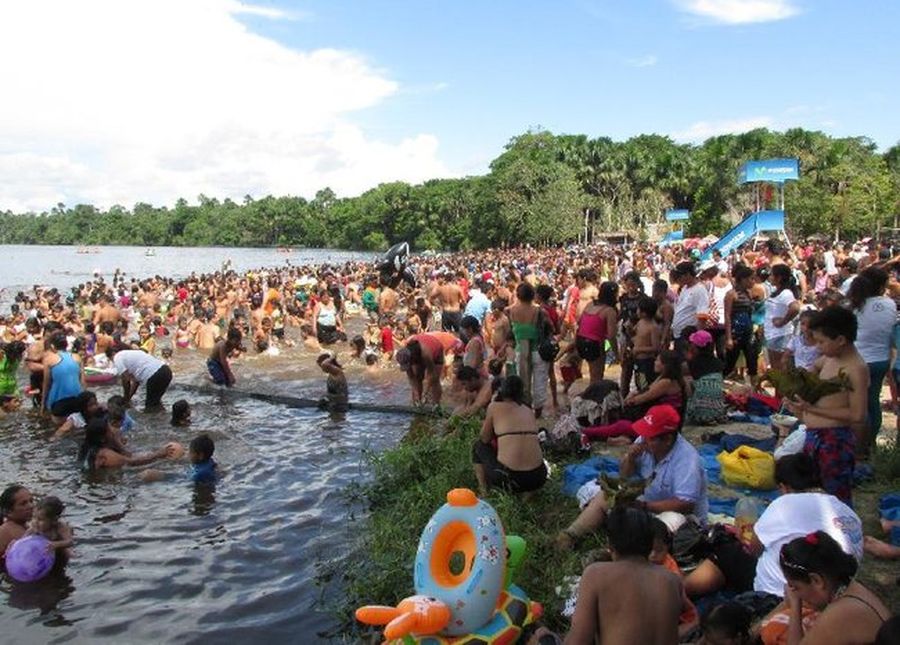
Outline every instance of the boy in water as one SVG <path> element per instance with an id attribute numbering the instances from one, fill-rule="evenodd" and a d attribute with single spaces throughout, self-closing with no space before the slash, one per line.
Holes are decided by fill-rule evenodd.
<path id="1" fill-rule="evenodd" d="M 193 483 L 214 483 L 217 477 L 217 463 L 212 459 L 215 448 L 213 440 L 206 434 L 201 434 L 194 438 L 189 445 L 189 457 L 191 464 L 190 476 Z"/>
<path id="2" fill-rule="evenodd" d="M 814 364 L 813 371 L 823 380 L 844 376 L 849 379 L 850 389 L 821 397 L 815 405 L 796 397 L 791 401 L 786 401 L 788 409 L 808 427 L 804 451 L 819 463 L 822 485 L 826 491 L 852 507 L 853 474 L 857 451 L 866 456 L 865 429 L 869 375 L 868 367 L 855 348 L 858 324 L 855 314 L 835 305 L 820 312 L 808 323 L 822 356 Z"/>
<path id="3" fill-rule="evenodd" d="M 612 562 L 593 563 L 585 569 L 578 588 L 578 598 L 569 633 L 565 640 L 569 643 L 602 643 L 606 645 L 676 645 L 679 639 L 679 617 L 684 607 L 685 596 L 681 579 L 664 567 L 651 563 L 648 559 L 654 546 L 654 534 L 651 514 L 634 508 L 617 507 L 608 514 L 607 526 Z M 545 627 L 536 631 L 532 642 L 553 635 Z"/>
<path id="4" fill-rule="evenodd" d="M 327 408 L 330 413 L 343 413 L 347 411 L 349 406 L 347 381 L 342 367 L 336 358 L 329 353 L 323 353 L 317 359 L 317 363 L 322 371 L 328 375 L 326 383 L 327 391 L 327 397 L 322 401 L 323 407 Z"/>
<path id="5" fill-rule="evenodd" d="M 231 387 L 235 384 L 235 378 L 228 359 L 229 354 L 240 347 L 242 338 L 241 331 L 233 327 L 228 329 L 227 338 L 216 342 L 207 361 L 207 367 L 211 378 L 215 384 Z"/>

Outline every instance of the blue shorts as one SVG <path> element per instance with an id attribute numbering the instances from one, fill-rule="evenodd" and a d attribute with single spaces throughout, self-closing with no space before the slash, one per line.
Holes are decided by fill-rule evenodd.
<path id="1" fill-rule="evenodd" d="M 207 361 L 207 367 L 210 375 L 214 383 L 218 385 L 226 385 L 228 384 L 226 375 L 223 367 L 218 361 L 210 357 Z"/>

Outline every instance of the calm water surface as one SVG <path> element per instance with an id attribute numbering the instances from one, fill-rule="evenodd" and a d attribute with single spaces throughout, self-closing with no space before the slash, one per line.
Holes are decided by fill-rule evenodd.
<path id="1" fill-rule="evenodd" d="M 95 476 L 80 473 L 75 463 L 76 441 L 48 442 L 52 430 L 29 412 L 0 419 L 0 483 L 21 482 L 37 494 L 55 494 L 68 504 L 64 517 L 76 530 L 75 554 L 65 573 L 30 586 L 0 576 L 0 643 L 170 642 L 181 643 L 321 642 L 318 633 L 334 626 L 334 619 L 315 605 L 321 593 L 314 583 L 317 560 L 343 559 L 352 546 L 361 509 L 348 500 L 348 488 L 368 479 L 366 452 L 393 446 L 410 425 L 410 417 L 351 412 L 346 420 L 333 420 L 319 411 L 290 409 L 223 393 L 201 394 L 178 385 L 204 385 L 204 356 L 188 350 L 174 357 L 175 380 L 164 401 L 186 398 L 192 403 L 194 424 L 190 429 L 172 429 L 164 416 L 133 412 L 138 426 L 130 435 L 130 447 L 137 452 L 153 449 L 170 439 L 186 443 L 200 431 L 209 432 L 216 442 L 216 459 L 225 471 L 214 490 L 194 488 L 187 479 L 185 462 L 157 462 L 168 478 L 152 485 L 139 482 L 137 468 Z M 104 259 L 132 274 L 176 274 L 215 269 L 226 255 L 240 268 L 284 262 L 271 250 L 158 250 L 153 266 L 145 269 L 143 249 L 104 249 L 100 256 L 79 256 L 54 248 L 2 247 L 1 286 L 40 283 L 69 287 L 72 276 L 55 279 L 54 268 L 71 264 L 71 272 L 89 272 Z M 324 394 L 324 382 L 309 353 L 297 349 L 277 357 L 252 356 L 235 363 L 240 389 L 314 398 Z M 352 400 L 402 404 L 408 400 L 407 386 L 390 371 L 373 377 L 352 364 L 347 369 Z M 96 388 L 102 401 L 120 388 Z M 138 253 L 132 266 L 121 260 L 129 252 Z M 20 264 L 26 256 L 35 262 L 28 270 Z"/>

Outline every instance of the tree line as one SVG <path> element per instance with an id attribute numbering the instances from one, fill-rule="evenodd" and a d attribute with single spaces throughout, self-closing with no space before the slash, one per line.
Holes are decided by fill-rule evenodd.
<path id="1" fill-rule="evenodd" d="M 882 154 L 868 137 L 833 138 L 821 132 L 795 128 L 780 133 L 764 129 L 713 137 L 699 145 L 679 144 L 661 135 L 640 135 L 622 142 L 579 135 L 556 135 L 539 129 L 514 137 L 491 165 L 487 175 L 431 180 L 415 186 L 402 182 L 384 183 L 356 197 L 340 198 L 327 187 L 310 199 L 295 196 L 252 198 L 247 195 L 241 203 L 200 195 L 195 205 L 181 199 L 171 208 L 138 203 L 130 209 L 117 205 L 104 210 L 88 205 L 59 205 L 44 213 L 0 212 L 0 243 L 15 244 L 226 246 L 297 246 L 379 250 L 399 241 L 408 241 L 415 249 L 456 250 L 527 244 L 540 245 L 590 240 L 610 231 L 627 232 L 640 239 L 666 232 L 663 214 L 666 208 L 689 209 L 688 235 L 720 234 L 756 206 L 758 197 L 763 207 L 774 205 L 773 191 L 737 184 L 738 169 L 747 160 L 794 156 L 800 159 L 801 180 L 786 184 L 785 197 L 788 227 L 793 235 L 868 236 L 900 227 L 900 143 Z"/>

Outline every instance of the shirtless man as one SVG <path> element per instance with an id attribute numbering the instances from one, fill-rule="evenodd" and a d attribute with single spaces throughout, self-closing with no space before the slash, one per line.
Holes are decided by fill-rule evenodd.
<path id="1" fill-rule="evenodd" d="M 578 276 L 579 298 L 576 320 L 580 317 L 586 307 L 598 297 L 599 291 L 596 285 L 597 279 L 597 273 L 592 269 L 583 269 Z"/>
<path id="2" fill-rule="evenodd" d="M 574 644 L 601 643 L 605 645 L 676 645 L 679 640 L 678 628 L 680 615 L 687 601 L 681 579 L 664 567 L 651 563 L 648 558 L 653 548 L 652 517 L 646 512 L 634 508 L 618 507 L 610 513 L 607 523 L 610 550 L 614 561 L 590 564 L 584 571 L 578 588 L 576 608 L 565 643 Z M 535 631 L 531 644 L 546 635 L 552 635 L 545 627 Z"/>
<path id="3" fill-rule="evenodd" d="M 397 308 L 399 301 L 399 297 L 396 291 L 388 285 L 386 284 L 382 286 L 381 292 L 378 297 L 378 311 L 379 315 L 383 316 L 387 314 L 395 315 L 397 312 Z"/>
<path id="4" fill-rule="evenodd" d="M 114 324 L 118 322 L 120 318 L 120 312 L 110 301 L 108 295 L 104 294 L 99 297 L 98 306 L 94 314 L 93 321 L 97 329 L 102 322 L 110 322 Z"/>
<path id="5" fill-rule="evenodd" d="M 457 378 L 464 388 L 465 401 L 454 410 L 453 416 L 468 417 L 473 416 L 486 409 L 490 403 L 493 395 L 493 387 L 490 379 L 485 377 L 475 368 L 467 366 L 461 366 L 457 372 Z"/>
<path id="6" fill-rule="evenodd" d="M 216 339 L 220 334 L 219 327 L 211 321 L 208 315 L 206 315 L 202 324 L 197 331 L 195 342 L 198 349 L 212 349 L 216 343 Z"/>
<path id="7" fill-rule="evenodd" d="M 657 302 L 657 310 L 656 319 L 661 327 L 661 348 L 668 348 L 671 342 L 671 327 L 674 314 L 674 307 L 668 298 L 669 285 L 665 280 L 659 279 L 653 283 L 652 297 Z"/>
<path id="8" fill-rule="evenodd" d="M 786 402 L 789 410 L 798 416 L 807 427 L 807 437 L 804 449 L 819 465 L 822 486 L 826 492 L 837 497 L 847 504 L 852 505 L 853 473 L 857 454 L 865 455 L 865 425 L 867 413 L 867 394 L 869 383 L 868 367 L 855 348 L 858 326 L 856 316 L 848 310 L 838 306 L 832 306 L 821 311 L 810 320 L 809 327 L 822 355 L 816 362 L 813 370 L 822 380 L 837 377 L 843 373 L 849 380 L 852 389 L 821 397 L 815 405 L 797 398 Z"/>
<path id="9" fill-rule="evenodd" d="M 437 303 L 441 310 L 442 331 L 458 333 L 462 316 L 461 307 L 463 300 L 463 291 L 457 282 L 447 282 L 445 275 L 439 275 L 437 284 L 430 294 L 430 298 Z"/>
<path id="10" fill-rule="evenodd" d="M 493 301 L 491 311 L 486 321 L 486 329 L 488 332 L 490 345 L 494 356 L 506 360 L 506 350 L 511 329 L 510 323 L 505 311 L 508 305 L 506 300 L 498 298 Z"/>

